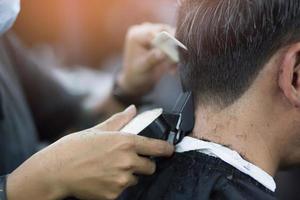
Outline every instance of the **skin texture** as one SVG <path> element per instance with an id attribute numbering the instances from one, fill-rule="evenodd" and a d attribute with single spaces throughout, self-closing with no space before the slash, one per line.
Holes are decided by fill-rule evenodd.
<path id="1" fill-rule="evenodd" d="M 135 116 L 136 110 L 133 105 L 125 111 L 114 116 L 105 122 L 93 128 L 67 136 L 34 155 L 8 177 L 7 190 L 8 200 L 23 200 L 42 199 L 47 200 L 62 199 L 69 196 L 73 196 L 82 199 L 88 199 L 107 200 L 117 198 L 124 189 L 137 183 L 137 177 L 133 174 L 138 174 L 149 175 L 155 173 L 155 165 L 152 161 L 142 156 L 171 156 L 174 150 L 172 146 L 165 142 L 122 133 L 118 131 Z"/>
<path id="2" fill-rule="evenodd" d="M 300 43 L 295 43 L 285 47 L 279 51 L 270 59 L 246 93 L 232 105 L 224 109 L 215 106 L 198 106 L 196 113 L 196 125 L 193 134 L 194 137 L 208 140 L 228 146 L 237 151 L 247 159 L 261 168 L 273 176 L 281 168 L 288 168 L 292 166 L 299 166 L 300 162 L 300 112 L 299 108 L 300 104 L 300 74 L 299 61 Z"/>

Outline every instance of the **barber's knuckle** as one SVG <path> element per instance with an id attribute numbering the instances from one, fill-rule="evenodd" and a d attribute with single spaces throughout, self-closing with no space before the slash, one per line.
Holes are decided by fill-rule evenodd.
<path id="1" fill-rule="evenodd" d="M 122 175 L 124 176 L 120 176 L 117 181 L 117 184 L 120 189 L 126 188 L 130 182 L 130 177 L 127 175 Z"/>
<path id="2" fill-rule="evenodd" d="M 123 170 L 127 170 L 129 171 L 133 170 L 136 164 L 134 160 L 135 159 L 130 158 L 132 157 L 128 157 L 123 160 L 123 164 L 122 166 Z"/>
<path id="3" fill-rule="evenodd" d="M 129 142 L 123 142 L 120 146 L 121 151 L 124 151 L 129 152 L 134 150 L 134 144 Z"/>
<path id="4" fill-rule="evenodd" d="M 134 140 L 132 138 L 128 137 L 124 137 L 123 140 L 120 145 L 121 145 L 121 149 L 123 150 L 127 150 L 130 151 L 134 149 L 135 145 Z"/>

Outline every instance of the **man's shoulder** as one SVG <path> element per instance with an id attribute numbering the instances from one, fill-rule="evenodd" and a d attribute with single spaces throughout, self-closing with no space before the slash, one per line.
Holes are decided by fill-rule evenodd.
<path id="1" fill-rule="evenodd" d="M 171 159 L 158 161 L 158 166 L 157 171 L 153 176 L 147 177 L 141 177 L 138 185 L 127 190 L 120 198 L 120 200 L 183 200 L 228 199 L 250 199 L 261 200 L 275 199 L 273 193 L 250 177 L 242 173 L 221 160 L 195 151 L 180 153 L 175 154 Z"/>

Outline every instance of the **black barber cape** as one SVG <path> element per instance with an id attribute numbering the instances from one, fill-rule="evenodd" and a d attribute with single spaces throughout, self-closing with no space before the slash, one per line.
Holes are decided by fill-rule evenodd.
<path id="1" fill-rule="evenodd" d="M 256 200 L 274 200 L 275 198 L 272 192 L 256 181 L 249 176 L 244 174 L 221 160 L 195 151 L 189 151 L 191 152 L 180 153 L 176 153 L 171 159 L 158 162 L 157 171 L 153 176 L 140 178 L 140 183 L 136 186 L 128 189 L 118 200 L 207 200 L 211 199 L 230 200 L 239 200 L 243 199 Z"/>

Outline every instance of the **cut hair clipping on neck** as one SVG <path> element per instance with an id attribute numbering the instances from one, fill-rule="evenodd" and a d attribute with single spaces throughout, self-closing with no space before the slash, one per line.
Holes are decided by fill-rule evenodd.
<path id="1" fill-rule="evenodd" d="M 167 55 L 173 62 L 177 63 L 181 60 L 180 59 L 178 48 L 181 48 L 187 51 L 188 51 L 188 48 L 182 43 L 177 39 L 169 33 L 165 31 L 163 31 L 156 36 L 152 42 L 152 44 L 154 47 L 159 49 Z"/>

